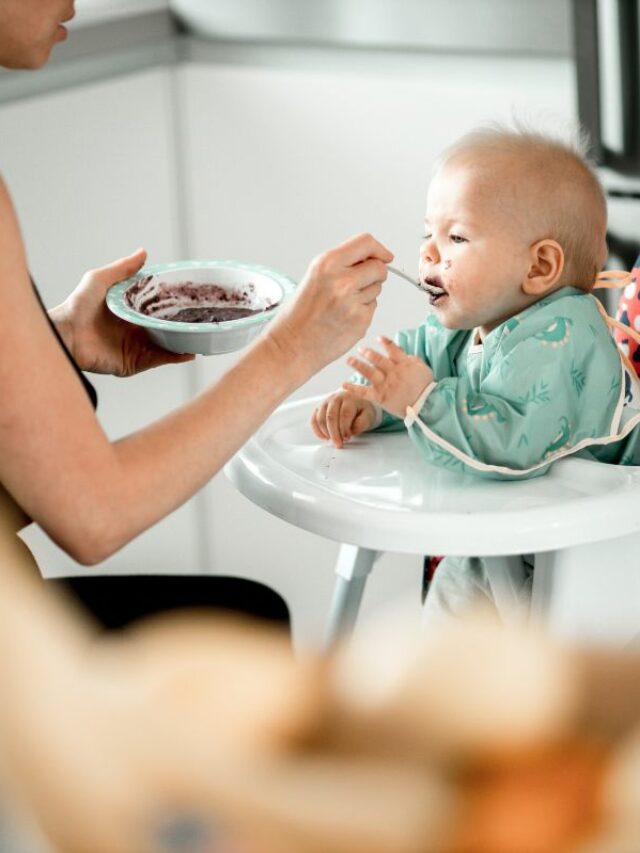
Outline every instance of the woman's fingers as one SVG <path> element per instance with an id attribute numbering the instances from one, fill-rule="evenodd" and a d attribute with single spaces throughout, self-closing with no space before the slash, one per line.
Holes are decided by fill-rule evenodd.
<path id="1" fill-rule="evenodd" d="M 375 304 L 378 296 L 379 296 L 382 290 L 382 282 L 376 282 L 365 287 L 360 290 L 359 298 L 363 304 L 368 305 Z"/>
<path id="2" fill-rule="evenodd" d="M 370 258 L 354 266 L 350 270 L 351 274 L 355 282 L 356 290 L 359 291 L 359 296 L 363 297 L 363 291 L 367 291 L 371 287 L 379 286 L 381 290 L 382 283 L 387 279 L 388 273 L 387 267 L 381 260 Z"/>
<path id="3" fill-rule="evenodd" d="M 116 260 L 104 266 L 92 271 L 92 279 L 106 286 L 110 286 L 131 276 L 138 272 L 145 262 L 147 257 L 147 253 L 145 249 L 139 248 L 132 254 Z"/>
<path id="4" fill-rule="evenodd" d="M 366 233 L 355 236 L 337 246 L 335 252 L 345 266 L 353 266 L 371 259 L 376 259 L 386 264 L 390 263 L 393 259 L 393 253 L 371 235 L 371 234 Z"/>
<path id="5" fill-rule="evenodd" d="M 303 281 L 290 305 L 271 325 L 267 334 L 278 341 L 279 347 L 283 352 L 290 352 L 300 373 L 308 376 L 348 351 L 366 332 L 371 322 L 383 282 L 387 276 L 387 264 L 394 255 L 370 235 L 364 234 L 353 238 L 315 258 L 309 267 Z"/>

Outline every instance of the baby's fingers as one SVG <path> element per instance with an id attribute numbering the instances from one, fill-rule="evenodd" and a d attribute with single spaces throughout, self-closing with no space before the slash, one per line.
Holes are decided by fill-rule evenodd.
<path id="1" fill-rule="evenodd" d="M 385 375 L 381 368 L 355 357 L 351 357 L 347 359 L 347 363 L 358 373 L 368 380 L 372 384 L 378 384 L 384 381 Z"/>
<path id="2" fill-rule="evenodd" d="M 358 413 L 351 426 L 352 435 L 358 435 L 370 429 L 373 421 L 372 420 L 369 407 L 365 405 Z"/>
<path id="3" fill-rule="evenodd" d="M 377 351 L 369 347 L 360 347 L 358 351 L 365 359 L 375 366 L 383 370 L 390 368 L 390 359 Z"/>
<path id="4" fill-rule="evenodd" d="M 354 432 L 354 426 L 360 406 L 358 399 L 346 394 L 344 397 L 340 414 L 340 429 L 343 441 L 346 442 L 357 432 Z"/>
<path id="5" fill-rule="evenodd" d="M 319 408 L 315 409 L 310 420 L 310 424 L 315 435 L 322 440 L 328 440 L 329 436 L 323 426 L 326 421 L 326 404 L 324 404 Z"/>
<path id="6" fill-rule="evenodd" d="M 343 390 L 355 396 L 373 403 L 377 403 L 377 394 L 374 388 L 369 385 L 363 385 L 346 382 L 341 385 Z"/>
<path id="7" fill-rule="evenodd" d="M 407 353 L 393 341 L 385 336 L 379 336 L 378 340 L 382 344 L 386 351 L 388 357 L 392 362 L 397 363 L 407 357 Z"/>
<path id="8" fill-rule="evenodd" d="M 326 427 L 328 431 L 330 439 L 336 448 L 342 448 L 344 441 L 342 429 L 342 408 L 344 399 L 342 395 L 336 393 L 329 401 L 326 416 Z"/>

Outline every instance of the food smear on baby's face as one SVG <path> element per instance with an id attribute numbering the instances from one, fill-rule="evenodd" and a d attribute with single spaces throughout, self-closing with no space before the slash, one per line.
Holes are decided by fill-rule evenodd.
<path id="1" fill-rule="evenodd" d="M 174 282 L 164 282 L 150 275 L 137 280 L 125 293 L 125 301 L 129 307 L 141 314 L 157 319 L 189 323 L 218 323 L 247 317 L 273 309 L 278 303 L 269 301 L 257 294 L 255 285 L 251 283 L 238 287 L 228 287 L 214 283 L 198 283 L 190 281 Z"/>

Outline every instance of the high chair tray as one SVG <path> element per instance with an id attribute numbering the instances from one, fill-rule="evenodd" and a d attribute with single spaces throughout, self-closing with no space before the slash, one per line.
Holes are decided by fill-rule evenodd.
<path id="1" fill-rule="evenodd" d="M 640 468 L 623 467 L 570 458 L 555 463 L 548 475 L 525 481 L 488 481 L 434 467 L 424 461 L 405 432 L 362 435 L 340 450 L 315 438 L 308 419 L 321 397 L 291 402 L 279 408 L 228 464 L 225 471 L 241 493 L 272 514 L 299 527 L 340 542 L 380 551 L 488 556 L 547 551 L 624 536 L 640 530 Z"/>

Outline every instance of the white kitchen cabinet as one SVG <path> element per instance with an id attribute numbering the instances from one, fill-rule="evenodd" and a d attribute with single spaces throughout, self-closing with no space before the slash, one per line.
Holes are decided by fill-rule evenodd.
<path id="1" fill-rule="evenodd" d="M 87 268 L 104 264 L 144 244 L 154 262 L 171 261 L 181 254 L 172 116 L 171 79 L 174 69 L 161 69 L 0 106 L 0 170 L 15 200 L 28 249 L 30 268 L 46 303 L 53 306 L 69 292 Z M 99 567 L 88 569 L 77 566 L 38 531 L 29 530 L 28 537 L 46 575 L 85 572 L 200 571 L 204 568 L 195 502 L 191 502 Z M 186 400 L 192 385 L 189 366 L 173 366 L 125 380 L 108 377 L 92 377 L 100 398 L 99 417 L 110 437 L 127 434 Z"/>
<path id="2" fill-rule="evenodd" d="M 235 257 L 272 266 L 300 278 L 312 256 L 359 231 L 369 230 L 396 253 L 396 263 L 415 272 L 429 173 L 438 151 L 480 121 L 508 119 L 512 114 L 546 129 L 572 124 L 576 113 L 572 63 L 568 61 L 445 54 L 398 53 L 239 47 L 217 48 L 215 56 L 183 67 L 180 72 L 184 158 L 186 169 L 190 250 L 193 255 Z M 210 546 L 215 566 L 232 563 L 248 574 L 274 581 L 292 603 L 294 615 L 304 614 L 305 631 L 318 629 L 330 596 L 335 545 L 302 532 L 266 514 L 241 498 L 224 478 L 218 476 L 208 488 Z M 389 278 L 369 338 L 420 322 L 425 312 L 423 297 L 404 281 Z M 411 587 L 418 602 L 419 560 L 389 554 L 373 574 L 364 604 L 365 611 Z M 335 389 L 350 371 L 341 359 L 301 389 L 297 396 Z M 200 383 L 212 381 L 234 358 L 203 359 L 198 366 Z"/>

